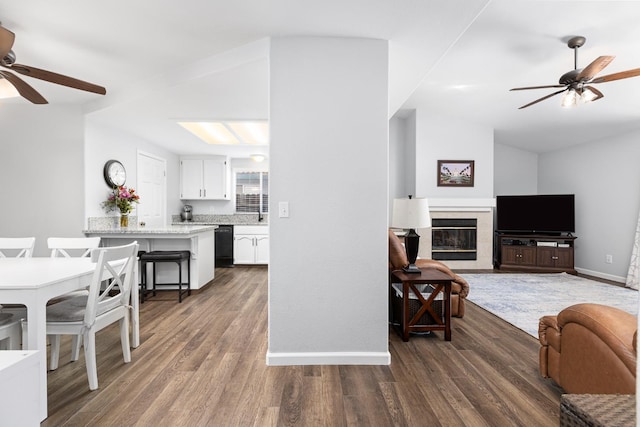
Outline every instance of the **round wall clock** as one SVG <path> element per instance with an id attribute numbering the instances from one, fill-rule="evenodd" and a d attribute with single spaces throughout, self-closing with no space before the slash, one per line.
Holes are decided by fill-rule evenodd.
<path id="1" fill-rule="evenodd" d="M 126 171 L 122 163 L 116 160 L 110 160 L 105 163 L 103 172 L 106 183 L 112 188 L 121 186 L 125 184 L 126 180 Z"/>

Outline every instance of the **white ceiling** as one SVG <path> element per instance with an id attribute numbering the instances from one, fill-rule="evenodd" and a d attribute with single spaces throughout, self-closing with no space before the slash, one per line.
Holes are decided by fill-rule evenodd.
<path id="1" fill-rule="evenodd" d="M 415 108 L 494 127 L 497 142 L 541 153 L 640 128 L 640 77 L 604 83 L 597 86 L 606 96 L 597 102 L 572 109 L 560 108 L 560 95 L 523 110 L 516 108 L 555 90 L 551 89 L 509 92 L 510 87 L 556 84 L 559 77 L 573 68 L 573 52 L 565 45 L 568 38 L 577 34 L 587 37 L 586 45 L 579 49 L 578 64 L 580 69 L 600 55 L 616 55 L 616 59 L 600 75 L 640 67 L 640 1 L 401 0 L 182 0 L 112 0 L 108 2 L 31 0 L 0 0 L 0 22 L 17 35 L 14 47 L 18 63 L 54 71 L 107 87 L 107 95 L 103 97 L 24 77 L 52 104 L 71 103 L 83 104 L 89 119 L 130 133 L 180 153 L 214 153 L 221 148 L 206 145 L 175 124 L 177 120 L 266 119 L 268 107 L 268 37 L 290 35 L 380 38 L 390 41 L 390 115 Z M 25 103 L 20 99 L 3 103 Z M 240 150 L 231 155 L 246 155 Z"/>

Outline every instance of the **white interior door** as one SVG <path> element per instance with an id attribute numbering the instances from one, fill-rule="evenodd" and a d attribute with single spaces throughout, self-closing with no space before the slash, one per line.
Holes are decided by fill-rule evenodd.
<path id="1" fill-rule="evenodd" d="M 151 227 L 160 227 L 167 224 L 166 219 L 166 160 L 143 152 L 139 151 L 137 161 L 137 191 L 140 197 L 140 203 L 137 207 L 138 222 L 145 222 L 146 226 Z"/>

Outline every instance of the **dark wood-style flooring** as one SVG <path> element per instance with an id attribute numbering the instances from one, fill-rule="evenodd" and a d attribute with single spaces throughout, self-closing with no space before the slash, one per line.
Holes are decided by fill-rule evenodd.
<path id="1" fill-rule="evenodd" d="M 131 364 L 123 364 L 117 325 L 113 325 L 98 334 L 98 373 L 100 389 L 92 392 L 88 389 L 83 353 L 77 362 L 69 363 L 70 341 L 64 340 L 59 369 L 48 374 L 49 417 L 43 426 L 389 426 L 558 426 L 561 389 L 538 375 L 538 341 L 532 337 L 471 303 L 467 304 L 465 318 L 453 318 L 452 342 L 443 341 L 442 333 L 415 337 L 405 344 L 392 329 L 389 334 L 391 366 L 310 366 L 266 367 L 265 360 L 267 345 L 267 268 L 237 267 L 216 270 L 216 279 L 201 291 L 178 304 L 175 292 L 165 291 L 141 305 L 141 346 L 134 350 Z"/>

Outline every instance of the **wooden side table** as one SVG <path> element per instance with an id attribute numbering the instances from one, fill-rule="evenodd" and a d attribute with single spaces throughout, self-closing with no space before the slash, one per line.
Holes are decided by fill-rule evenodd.
<path id="1" fill-rule="evenodd" d="M 453 278 L 439 270 L 426 268 L 421 268 L 421 273 L 406 273 L 401 270 L 392 271 L 392 283 L 402 282 L 401 336 L 404 342 L 409 341 L 410 332 L 431 331 L 444 331 L 446 341 L 451 341 L 451 286 Z M 410 318 L 409 300 L 411 291 L 422 305 L 416 313 Z M 443 294 L 444 315 L 443 316 L 435 312 L 432 306 L 437 296 L 441 291 Z M 415 285 L 427 284 L 432 285 L 434 289 L 426 299 Z M 425 313 L 429 313 L 431 317 L 436 323 L 427 325 L 419 323 L 421 318 Z"/>

